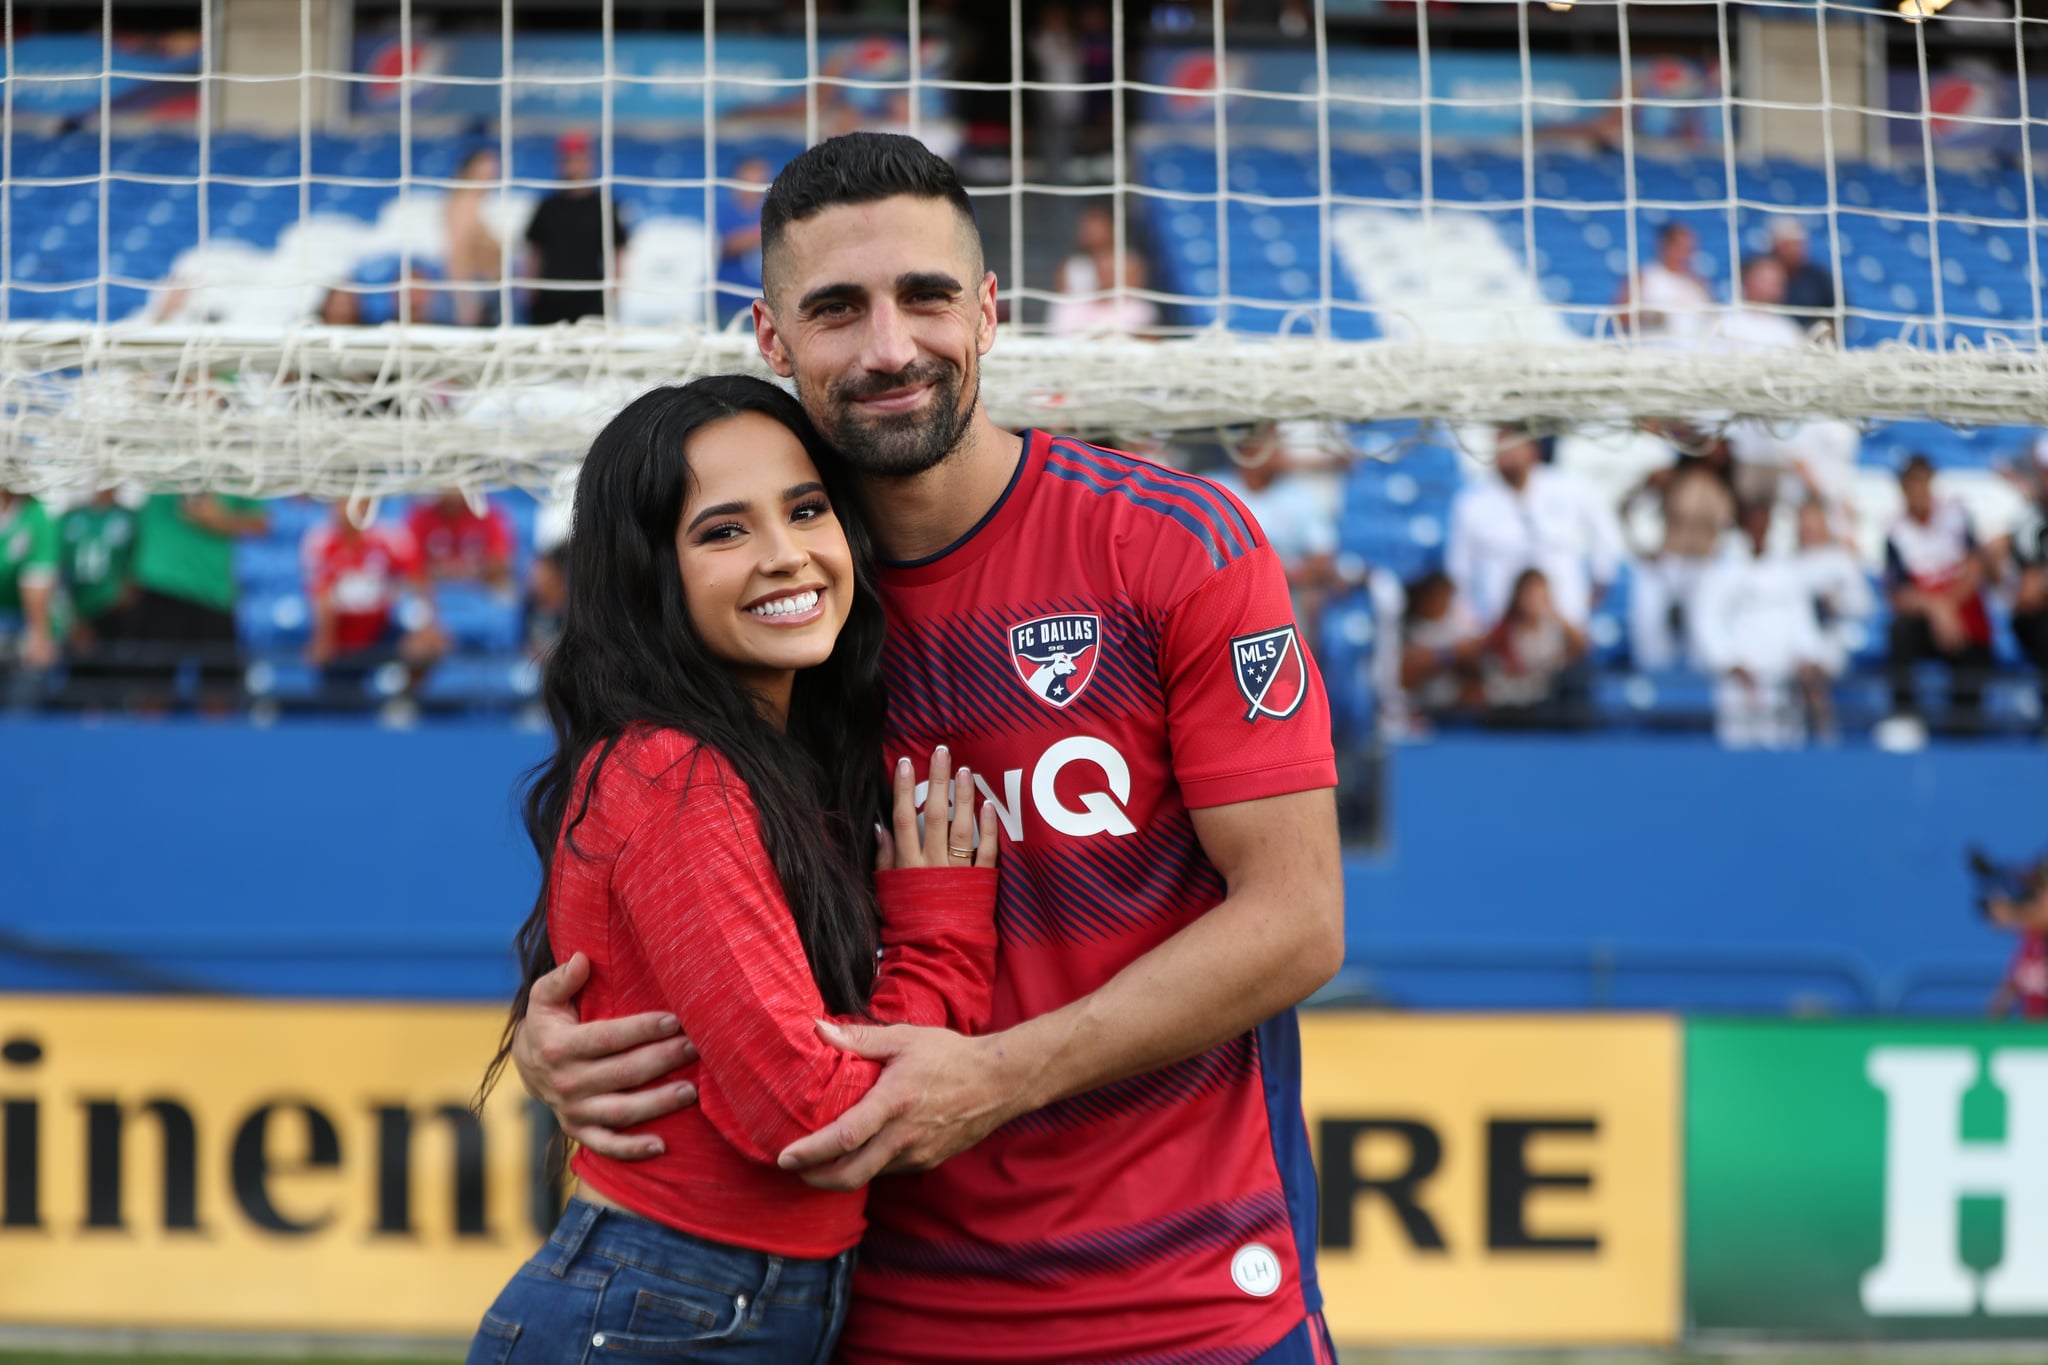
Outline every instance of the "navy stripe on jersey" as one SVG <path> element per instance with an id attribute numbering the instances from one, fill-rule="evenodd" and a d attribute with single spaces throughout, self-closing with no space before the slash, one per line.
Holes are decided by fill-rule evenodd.
<path id="1" fill-rule="evenodd" d="M 1237 546 L 1237 554 L 1251 549 L 1259 542 L 1248 521 L 1229 495 L 1207 479 L 1121 452 L 1070 439 L 1055 440 L 1052 447 L 1061 454 L 1089 464 L 1106 473 L 1121 472 L 1146 489 L 1165 494 L 1173 494 L 1192 507 L 1203 510 Z"/>
<path id="2" fill-rule="evenodd" d="M 1155 1353 L 1124 1357 L 1116 1357 L 1103 1361 L 1100 1365 L 1258 1365 L 1267 1352 L 1258 1347 L 1211 1347 L 1182 1352 Z"/>
<path id="3" fill-rule="evenodd" d="M 1044 849 L 1028 842 L 1006 846 L 998 893 L 997 920 L 1004 941 L 1015 944 L 1076 943 L 1099 941 L 1184 916 L 1191 897 L 1198 895 L 1210 903 L 1222 900 L 1227 885 L 1200 850 L 1190 819 L 1182 815 L 1146 824 L 1135 833 Z"/>
<path id="4" fill-rule="evenodd" d="M 1288 1008 L 1256 1028 L 1257 1064 L 1261 1073 L 1274 1161 L 1287 1196 L 1294 1224 L 1304 1306 L 1311 1314 L 1321 1309 L 1322 1301 L 1316 1269 L 1316 1232 L 1319 1209 L 1317 1175 L 1311 1156 L 1299 1082 L 1301 1050 L 1297 1012 Z"/>
<path id="5" fill-rule="evenodd" d="M 1233 1245 L 1260 1234 L 1287 1233 L 1288 1208 L 1281 1190 L 1263 1190 L 1240 1199 L 1179 1210 L 1156 1220 L 1064 1238 L 1005 1244 L 921 1241 L 872 1225 L 861 1246 L 861 1267 L 880 1273 L 938 1278 L 989 1278 L 1047 1286 L 1078 1278 L 1130 1273 L 1144 1266 Z"/>
<path id="6" fill-rule="evenodd" d="M 1247 1033 L 1187 1060 L 1062 1100 L 1014 1120 L 998 1131 L 1007 1134 L 1047 1132 L 1120 1119 L 1138 1112 L 1154 1111 L 1188 1103 L 1210 1092 L 1240 1084 L 1252 1071 L 1254 1052 L 1251 1034 Z"/>
<path id="7" fill-rule="evenodd" d="M 1165 514 L 1194 533 L 1208 551 L 1212 566 L 1219 569 L 1259 543 L 1246 519 L 1226 493 L 1202 478 L 1073 440 L 1054 440 L 1048 450 L 1046 473 L 1091 487 L 1098 492 L 1119 494 L 1135 504 Z"/>
<path id="8" fill-rule="evenodd" d="M 1074 717 L 1097 713 L 1163 715 L 1165 705 L 1158 660 L 1161 624 L 1131 611 L 1128 604 L 1057 598 L 956 615 L 935 623 L 897 620 L 885 640 L 884 667 L 889 687 L 891 733 L 963 739 L 975 735 L 1072 726 Z M 1010 626 L 1057 614 L 1094 614 L 1101 628 L 1092 675 L 1068 708 L 1055 708 L 1033 694 L 1020 673 L 1008 646 Z"/>

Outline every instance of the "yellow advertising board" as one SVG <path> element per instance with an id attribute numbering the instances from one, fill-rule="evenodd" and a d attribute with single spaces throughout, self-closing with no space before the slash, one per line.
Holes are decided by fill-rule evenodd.
<path id="1" fill-rule="evenodd" d="M 504 1018 L 498 1008 L 166 1000 L 161 998 L 0 997 L 0 1323 L 462 1336 L 554 1221 L 546 1151 L 553 1126 L 507 1082 L 479 1121 L 466 1110 Z M 1679 1320 L 1678 1025 L 1668 1019 L 1303 1017 L 1305 1108 L 1322 1178 L 1321 1271 L 1332 1329 L 1342 1343 L 1670 1343 Z"/>
<path id="2" fill-rule="evenodd" d="M 1675 1019 L 1622 1017 L 1393 1017 L 1309 1013 L 1303 1016 L 1304 1103 L 1321 1181 L 1320 1272 L 1330 1329 L 1341 1344 L 1667 1344 L 1677 1340 L 1681 1314 L 1680 1026 Z"/>
<path id="3" fill-rule="evenodd" d="M 0 1320 L 8 1323 L 464 1335 L 553 1223 L 544 1156 L 551 1123 L 535 1124 L 514 1077 L 502 1087 L 481 1122 L 466 1113 L 504 1016 L 488 1008 L 0 996 Z"/>

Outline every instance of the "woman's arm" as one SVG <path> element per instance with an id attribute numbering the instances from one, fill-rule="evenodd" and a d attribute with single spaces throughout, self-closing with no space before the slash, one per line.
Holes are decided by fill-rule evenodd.
<path id="1" fill-rule="evenodd" d="M 797 934 L 792 912 L 768 857 L 755 810 L 745 786 L 712 762 L 701 761 L 686 793 L 667 786 L 652 793 L 659 805 L 628 839 L 613 869 L 613 895 L 670 1008 L 678 1015 L 701 1057 L 698 1086 L 702 1108 L 723 1137 L 748 1158 L 769 1163 L 786 1144 L 835 1118 L 870 1089 L 879 1073 L 878 1065 L 829 1047 L 815 1032 L 826 1011 Z M 895 989 L 922 1003 L 918 991 L 943 992 L 961 983 L 928 965 L 920 983 L 898 982 Z"/>

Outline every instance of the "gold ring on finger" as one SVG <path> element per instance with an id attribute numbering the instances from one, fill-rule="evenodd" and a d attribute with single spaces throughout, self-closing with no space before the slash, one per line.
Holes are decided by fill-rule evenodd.
<path id="1" fill-rule="evenodd" d="M 963 847 L 949 843 L 947 847 L 950 855 L 956 858 L 971 859 L 974 851 L 971 847 Z"/>

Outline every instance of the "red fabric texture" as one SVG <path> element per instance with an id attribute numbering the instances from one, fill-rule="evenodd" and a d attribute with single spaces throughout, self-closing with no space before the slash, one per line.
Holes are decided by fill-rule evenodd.
<path id="1" fill-rule="evenodd" d="M 817 1191 L 773 1164 L 785 1145 L 830 1123 L 874 1084 L 881 1067 L 823 1043 L 813 1022 L 827 1017 L 745 784 L 722 754 L 674 731 L 648 730 L 627 735 L 605 761 L 583 821 L 557 845 L 549 912 L 550 939 L 558 962 L 581 950 L 593 965 L 579 1004 L 584 1021 L 661 1010 L 674 1012 L 701 1057 L 666 1079 L 696 1083 L 701 1102 L 646 1126 L 667 1148 L 662 1158 L 626 1164 L 580 1150 L 573 1168 L 591 1186 L 641 1215 L 698 1236 L 779 1255 L 818 1258 L 843 1252 L 863 1235 L 866 1194 Z M 996 945 L 994 869 L 930 868 L 879 873 L 883 958 L 869 1009 L 876 1019 L 976 1031 L 986 1028 Z"/>

